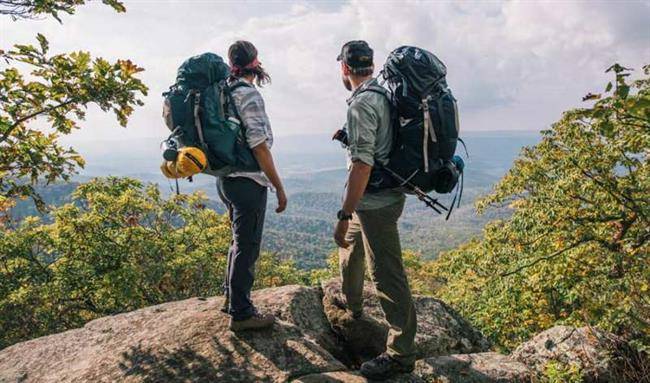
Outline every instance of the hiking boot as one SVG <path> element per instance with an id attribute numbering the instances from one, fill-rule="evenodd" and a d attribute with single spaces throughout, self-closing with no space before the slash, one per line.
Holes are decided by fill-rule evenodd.
<path id="1" fill-rule="evenodd" d="M 254 315 L 246 319 L 238 321 L 234 320 L 231 318 L 229 326 L 232 331 L 236 332 L 250 330 L 255 330 L 268 328 L 272 326 L 275 322 L 275 317 L 270 314 L 263 314 L 255 313 Z"/>
<path id="2" fill-rule="evenodd" d="M 412 372 L 414 368 L 414 364 L 405 365 L 392 358 L 384 353 L 373 359 L 362 364 L 359 372 L 365 377 L 372 380 L 385 380 L 398 374 Z"/>

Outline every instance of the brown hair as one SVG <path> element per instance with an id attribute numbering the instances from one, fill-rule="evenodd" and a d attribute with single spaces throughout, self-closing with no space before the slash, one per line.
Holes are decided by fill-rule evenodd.
<path id="1" fill-rule="evenodd" d="M 364 77 L 372 75 L 374 71 L 374 66 L 365 67 L 361 68 L 356 68 L 349 66 L 351 74 Z"/>
<path id="2" fill-rule="evenodd" d="M 230 64 L 232 68 L 231 77 L 234 78 L 240 78 L 251 74 L 255 75 L 256 79 L 255 81 L 258 86 L 263 86 L 263 85 L 271 82 L 271 77 L 257 61 L 258 52 L 255 46 L 251 42 L 240 40 L 234 43 L 229 47 L 228 54 Z"/>

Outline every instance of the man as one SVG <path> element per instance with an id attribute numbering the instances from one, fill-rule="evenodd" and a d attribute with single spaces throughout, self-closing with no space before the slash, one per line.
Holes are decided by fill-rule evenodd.
<path id="1" fill-rule="evenodd" d="M 343 293 L 353 317 L 358 318 L 362 315 L 362 294 L 364 279 L 364 254 L 383 310 L 390 325 L 386 353 L 361 365 L 361 373 L 368 378 L 377 380 L 386 379 L 398 373 L 411 372 L 415 363 L 414 340 L 416 329 L 416 314 L 403 265 L 397 222 L 403 210 L 405 199 L 404 194 L 393 189 L 367 194 L 366 189 L 373 166 L 386 165 L 392 144 L 392 134 L 390 103 L 377 82 L 372 76 L 374 69 L 372 50 L 365 41 L 350 41 L 344 45 L 337 60 L 341 62 L 342 81 L 347 90 L 354 92 L 347 102 L 349 106 L 345 131 L 347 131 L 348 179 L 342 209 L 338 212 L 334 238 L 339 247 L 339 256 Z"/>

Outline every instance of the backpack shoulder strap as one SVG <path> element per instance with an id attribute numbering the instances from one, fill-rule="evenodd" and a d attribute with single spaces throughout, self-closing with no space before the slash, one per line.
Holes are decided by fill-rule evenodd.
<path id="1" fill-rule="evenodd" d="M 246 87 L 254 88 L 252 87 L 254 86 L 244 81 L 239 80 L 237 82 L 230 84 L 226 81 L 224 81 L 222 90 L 223 92 L 223 100 L 225 103 L 224 110 L 225 108 L 227 114 L 226 118 L 233 118 L 238 121 L 239 125 L 241 128 L 240 132 L 244 138 L 245 137 L 247 128 L 242 118 L 238 107 L 233 96 L 233 91 L 239 88 Z"/>
<path id="2" fill-rule="evenodd" d="M 248 83 L 248 82 L 241 80 L 237 80 L 237 81 L 231 84 L 227 84 L 228 86 L 229 91 L 231 92 L 239 88 L 244 87 L 248 87 L 252 88 L 254 86 L 253 85 Z"/>
<path id="3" fill-rule="evenodd" d="M 357 96 L 365 92 L 372 92 L 380 94 L 387 98 L 392 104 L 392 96 L 389 90 L 379 85 L 370 83 L 368 84 L 363 86 L 356 95 Z"/>
<path id="4" fill-rule="evenodd" d="M 241 119 L 239 111 L 236 104 L 234 100 L 233 93 L 237 89 L 246 87 L 247 88 L 254 88 L 254 86 L 245 81 L 241 80 L 238 80 L 230 84 L 228 81 L 224 81 L 223 89 L 226 94 L 226 98 L 228 102 L 232 108 L 235 116 L 243 124 L 243 120 Z"/>
<path id="5" fill-rule="evenodd" d="M 378 84 L 374 83 L 369 83 L 365 85 L 360 89 L 356 96 L 365 92 L 372 92 L 377 93 L 385 97 L 388 102 L 389 106 L 390 114 L 390 124 L 392 128 L 392 147 L 390 151 L 389 158 L 392 156 L 397 146 L 399 126 L 400 126 L 399 117 L 397 112 L 396 107 L 395 99 L 390 91 L 384 87 Z"/>
<path id="6" fill-rule="evenodd" d="M 363 93 L 368 92 L 373 92 L 381 95 L 385 97 L 389 104 L 391 111 L 391 119 L 393 120 L 397 115 L 395 108 L 396 107 L 395 100 L 391 91 L 382 86 L 377 84 L 370 83 L 365 85 L 356 93 L 355 97 L 356 97 Z"/>

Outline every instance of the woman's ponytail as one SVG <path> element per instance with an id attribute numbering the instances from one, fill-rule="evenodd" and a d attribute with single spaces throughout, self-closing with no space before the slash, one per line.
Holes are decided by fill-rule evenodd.
<path id="1" fill-rule="evenodd" d="M 262 86 L 271 82 L 271 76 L 266 72 L 257 58 L 258 52 L 255 46 L 250 42 L 240 40 L 231 45 L 228 51 L 228 55 L 231 68 L 231 77 L 236 78 L 241 78 L 253 74 L 255 77 L 255 81 L 258 86 Z"/>

